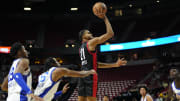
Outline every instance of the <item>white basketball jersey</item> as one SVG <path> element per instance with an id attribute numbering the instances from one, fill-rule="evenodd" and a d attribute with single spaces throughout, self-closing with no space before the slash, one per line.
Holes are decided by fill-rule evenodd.
<path id="1" fill-rule="evenodd" d="M 52 73 L 56 68 L 57 67 L 53 67 L 46 72 L 41 74 L 38 79 L 38 84 L 35 90 L 34 94 L 42 98 L 43 98 L 44 101 L 51 101 L 54 97 L 54 95 L 57 91 L 60 81 L 60 80 L 56 82 L 55 83 L 52 79 Z"/>
<path id="2" fill-rule="evenodd" d="M 143 97 L 141 97 L 141 101 L 147 101 L 147 96 L 149 96 L 152 100 L 152 98 L 149 94 L 146 94 L 146 95 L 143 100 Z"/>
<path id="3" fill-rule="evenodd" d="M 171 85 L 172 89 L 175 94 L 180 95 L 180 88 L 176 88 L 175 83 L 174 81 Z"/>
<path id="4" fill-rule="evenodd" d="M 8 79 L 8 94 L 7 101 L 30 101 L 30 98 L 26 97 L 26 95 L 24 91 L 22 89 L 20 85 L 19 87 L 19 84 L 14 80 L 13 75 L 17 67 L 19 62 L 21 59 L 21 58 L 14 60 L 9 72 Z M 32 76 L 30 70 L 30 68 L 22 74 L 24 80 L 29 88 L 31 89 L 32 81 Z"/>

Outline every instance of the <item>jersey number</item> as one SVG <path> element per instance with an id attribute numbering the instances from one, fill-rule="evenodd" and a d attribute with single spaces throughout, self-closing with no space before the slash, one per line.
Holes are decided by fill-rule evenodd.
<path id="1" fill-rule="evenodd" d="M 82 49 L 81 47 L 80 52 L 81 61 L 85 60 L 86 56 L 85 58 L 85 52 L 83 47 Z"/>
<path id="2" fill-rule="evenodd" d="M 13 80 L 13 76 L 14 68 L 13 66 L 9 73 L 8 80 L 8 81 L 12 81 Z"/>

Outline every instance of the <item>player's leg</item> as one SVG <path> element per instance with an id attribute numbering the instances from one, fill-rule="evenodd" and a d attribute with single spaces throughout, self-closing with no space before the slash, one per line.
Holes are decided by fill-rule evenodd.
<path id="1" fill-rule="evenodd" d="M 85 90 L 87 97 L 87 101 L 96 101 L 97 87 L 97 81 L 93 81 L 92 83 L 86 83 L 86 87 L 85 89 L 86 91 Z"/>
<path id="2" fill-rule="evenodd" d="M 78 96 L 78 101 L 87 101 L 86 98 L 87 97 L 82 96 Z"/>
<path id="3" fill-rule="evenodd" d="M 96 97 L 88 96 L 87 99 L 87 101 L 96 101 Z"/>
<path id="4" fill-rule="evenodd" d="M 85 89 L 84 78 L 79 78 L 78 87 L 78 101 L 86 101 L 86 96 Z"/>

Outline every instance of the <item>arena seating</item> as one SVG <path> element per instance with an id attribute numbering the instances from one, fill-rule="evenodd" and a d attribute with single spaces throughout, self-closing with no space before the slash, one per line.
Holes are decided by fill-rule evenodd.
<path id="1" fill-rule="evenodd" d="M 103 96 L 106 95 L 110 96 L 111 99 L 116 96 L 120 95 L 121 93 L 126 91 L 133 86 L 141 79 L 145 77 L 148 73 L 152 71 L 152 64 L 148 64 L 146 65 L 128 66 L 124 67 L 109 69 L 99 69 L 98 72 L 99 77 L 98 90 L 97 95 L 98 101 L 102 101 Z M 77 100 L 78 92 L 78 88 L 76 88 L 76 89 L 72 95 L 71 96 L 69 100 L 70 101 L 75 101 Z M 132 75 L 129 75 L 130 74 Z"/>
<path id="2" fill-rule="evenodd" d="M 104 95 L 109 95 L 110 97 L 111 98 L 115 96 L 121 95 L 119 94 L 124 91 L 125 91 L 132 85 L 136 83 L 136 80 L 122 80 L 124 81 L 120 81 L 104 82 L 99 82 L 98 85 L 98 91 L 97 93 L 98 101 L 101 101 Z M 69 100 L 70 101 L 75 101 L 77 100 L 78 92 L 77 94 L 78 90 L 77 92 L 78 89 L 76 89 Z"/>

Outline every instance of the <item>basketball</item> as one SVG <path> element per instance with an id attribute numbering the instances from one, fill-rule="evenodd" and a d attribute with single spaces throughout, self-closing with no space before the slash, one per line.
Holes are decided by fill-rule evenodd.
<path id="1" fill-rule="evenodd" d="M 98 11 L 102 10 L 101 11 L 101 13 L 105 15 L 107 11 L 107 9 L 106 5 L 102 2 L 98 2 L 96 3 L 95 3 L 92 9 L 93 9 L 94 16 L 95 15 L 99 17 L 103 16 L 98 14 L 100 13 Z"/>

